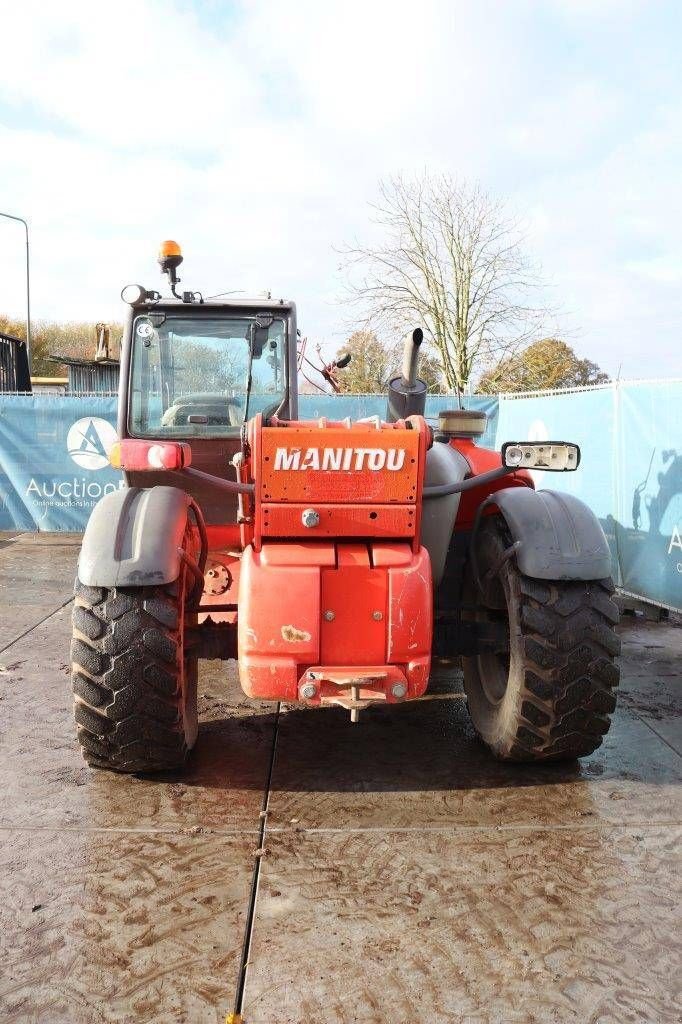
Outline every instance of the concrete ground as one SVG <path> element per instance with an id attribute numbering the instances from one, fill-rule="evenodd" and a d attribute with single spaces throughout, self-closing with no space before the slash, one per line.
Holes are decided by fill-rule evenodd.
<path id="1" fill-rule="evenodd" d="M 242 985 L 245 1024 L 497 1022 L 676 1022 L 680 1020 L 680 843 L 682 759 L 682 627 L 624 620 L 621 697 L 609 737 L 600 750 L 577 765 L 537 768 L 498 765 L 474 737 L 455 670 L 440 669 L 430 696 L 413 704 L 364 712 L 357 726 L 341 711 L 280 710 L 245 700 L 229 667 L 206 662 L 200 681 L 202 723 L 196 753 L 184 774 L 156 781 L 92 771 L 80 759 L 72 723 L 69 671 L 70 600 L 79 539 L 60 536 L 1 535 L 0 540 L 0 889 L 0 1019 L 5 1022 L 224 1022 Z"/>

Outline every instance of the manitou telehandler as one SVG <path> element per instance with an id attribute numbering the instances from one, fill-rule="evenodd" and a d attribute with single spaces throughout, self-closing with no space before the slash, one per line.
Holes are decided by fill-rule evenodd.
<path id="1" fill-rule="evenodd" d="M 243 691 L 257 700 L 297 702 L 307 707 L 343 706 L 354 720 L 373 702 L 394 705 L 421 697 L 428 687 L 432 656 L 461 659 L 469 711 L 478 733 L 498 758 L 528 762 L 590 755 L 608 730 L 619 676 L 609 548 L 595 515 L 573 496 L 535 488 L 530 470 L 576 470 L 581 453 L 566 442 L 507 442 L 499 454 L 476 445 L 486 425 L 483 414 L 460 409 L 443 413 L 433 428 L 424 418 L 426 386 L 416 376 L 421 329 L 407 339 L 402 372 L 389 385 L 386 420 L 298 420 L 296 311 L 293 302 L 264 299 L 206 302 L 198 292 L 177 293 L 180 247 L 166 241 L 158 258 L 175 298 L 133 284 L 121 292 L 130 307 L 122 347 L 117 436 L 109 461 L 124 472 L 125 488 L 105 496 L 94 509 L 85 532 L 75 588 L 72 653 L 76 724 L 85 759 L 92 766 L 123 772 L 144 772 L 181 767 L 197 738 L 197 671 L 199 658 L 237 659 Z"/>

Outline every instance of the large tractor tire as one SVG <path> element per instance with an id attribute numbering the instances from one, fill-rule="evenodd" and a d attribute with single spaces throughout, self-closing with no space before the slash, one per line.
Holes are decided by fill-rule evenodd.
<path id="1" fill-rule="evenodd" d="M 614 627 L 620 615 L 611 597 L 614 589 L 611 579 L 588 581 L 542 581 L 522 575 L 510 550 L 511 539 L 501 518 L 491 517 L 483 522 L 477 541 L 477 565 L 469 567 L 464 593 L 465 617 L 478 621 L 507 624 L 509 640 L 508 650 L 492 650 L 474 657 L 462 658 L 465 691 L 472 720 L 479 735 L 499 759 L 534 762 L 577 758 L 594 752 L 610 727 L 610 714 L 617 704 L 614 691 L 620 679 L 616 660 L 621 644 Z"/>
<path id="2" fill-rule="evenodd" d="M 78 739 L 85 759 L 90 766 L 128 773 L 143 773 L 182 767 L 197 736 L 197 658 L 184 652 L 184 578 L 170 585 L 108 589 L 86 586 L 76 579 L 73 616 L 72 675 Z"/>

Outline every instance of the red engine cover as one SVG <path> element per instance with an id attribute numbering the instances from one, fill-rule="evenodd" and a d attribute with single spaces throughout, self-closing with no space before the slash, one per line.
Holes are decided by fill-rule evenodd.
<path id="1" fill-rule="evenodd" d="M 314 695 L 306 698 L 312 703 L 347 703 L 339 697 L 354 683 L 358 700 L 394 700 L 419 696 L 425 690 L 429 674 L 432 637 L 432 587 L 430 561 L 424 548 L 414 552 L 409 542 L 338 543 L 328 542 L 264 542 L 259 552 L 249 546 L 244 552 L 240 579 L 238 628 L 240 678 L 244 692 L 257 699 L 294 701 L 302 698 L 301 687 L 313 680 Z"/>

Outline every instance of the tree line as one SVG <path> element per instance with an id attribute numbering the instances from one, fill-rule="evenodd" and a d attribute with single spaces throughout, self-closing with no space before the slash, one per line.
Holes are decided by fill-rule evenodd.
<path id="1" fill-rule="evenodd" d="M 35 377 L 53 377 L 65 375 L 65 365 L 53 360 L 52 355 L 74 358 L 94 359 L 97 346 L 97 337 L 96 324 L 88 322 L 62 322 L 39 320 L 31 323 L 31 374 Z M 26 321 L 0 315 L 0 332 L 22 340 L 26 338 Z M 118 358 L 123 327 L 119 322 L 110 325 L 110 354 L 112 358 Z"/>
<path id="2" fill-rule="evenodd" d="M 503 392 L 520 392 L 580 387 L 609 382 L 609 378 L 593 361 L 579 358 L 567 343 L 557 338 L 543 338 L 510 355 L 503 357 L 477 380 L 474 390 L 479 394 L 497 394 Z M 352 358 L 349 366 L 338 376 L 342 392 L 365 394 L 385 392 L 389 380 L 400 371 L 402 343 L 384 345 L 372 331 L 360 330 L 351 334 L 347 343 L 338 350 L 337 359 L 350 352 Z M 443 394 L 452 392 L 447 386 L 440 361 L 432 351 L 421 355 L 419 374 L 427 385 L 428 393 Z"/>

